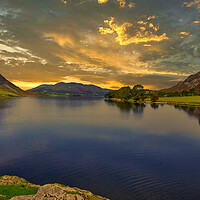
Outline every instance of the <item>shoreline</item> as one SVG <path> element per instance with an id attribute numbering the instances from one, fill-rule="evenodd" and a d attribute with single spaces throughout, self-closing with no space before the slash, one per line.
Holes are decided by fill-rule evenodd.
<path id="1" fill-rule="evenodd" d="M 53 200 L 51 199 L 58 200 L 62 199 L 65 200 L 110 200 L 106 198 L 98 195 L 93 194 L 89 191 L 80 189 L 75 187 L 71 187 L 56 183 L 52 184 L 46 184 L 42 186 L 30 183 L 24 179 L 16 176 L 11 176 L 5 175 L 0 177 L 0 200 L 9 200 L 7 199 L 14 200 L 40 200 L 44 199 L 49 200 Z"/>
<path id="2" fill-rule="evenodd" d="M 179 101 L 159 101 L 159 100 L 155 102 L 149 101 L 150 100 L 142 101 L 137 101 L 131 100 L 131 99 L 126 101 L 126 100 L 114 98 L 107 98 L 104 100 L 108 101 L 122 103 L 136 103 L 143 104 L 141 103 L 154 104 L 152 103 L 161 104 L 171 105 L 180 106 L 185 106 L 200 107 L 200 101 L 198 102 L 187 102 L 181 101 L 183 102 Z M 189 98 L 189 97 L 190 96 L 186 97 Z M 199 98 L 200 100 L 200 95 Z M 180 96 L 179 98 L 181 98 Z"/>

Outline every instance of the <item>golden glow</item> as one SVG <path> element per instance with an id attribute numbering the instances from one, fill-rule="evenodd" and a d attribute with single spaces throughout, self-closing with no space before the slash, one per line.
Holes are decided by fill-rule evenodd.
<path id="1" fill-rule="evenodd" d="M 188 3 L 189 2 L 184 2 L 184 4 L 188 7 L 196 6 L 198 10 L 199 9 L 200 11 L 200 0 L 193 0 L 192 2 Z"/>
<path id="2" fill-rule="evenodd" d="M 61 0 L 61 2 L 64 2 L 62 3 L 67 4 L 67 0 Z"/>
<path id="3" fill-rule="evenodd" d="M 99 5 L 100 4 L 103 4 L 109 1 L 107 0 L 98 0 Z"/>
<path id="4" fill-rule="evenodd" d="M 159 24 L 155 25 L 154 24 L 147 21 L 146 22 L 142 21 L 138 21 L 136 24 L 140 25 L 139 26 L 138 28 L 135 24 L 132 24 L 128 22 L 126 22 L 121 25 L 119 25 L 115 23 L 115 19 L 114 17 L 110 17 L 108 20 L 104 20 L 104 23 L 109 26 L 107 27 L 109 28 L 99 27 L 99 32 L 102 34 L 116 34 L 116 41 L 121 45 L 127 45 L 132 43 L 137 44 L 142 43 L 146 43 L 154 41 L 155 42 L 159 42 L 164 40 L 168 40 L 170 38 L 168 38 L 166 33 L 164 33 L 161 35 L 156 35 L 155 33 L 158 29 L 159 31 Z M 128 34 L 127 30 L 131 30 L 132 29 L 134 30 L 131 32 L 135 32 L 137 33 L 133 36 L 132 36 L 129 34 Z M 147 31 L 147 27 L 149 28 Z M 147 18 L 150 19 L 152 18 Z"/>
<path id="5" fill-rule="evenodd" d="M 120 6 L 120 8 L 124 8 L 126 5 L 126 1 L 124 0 L 116 0 L 119 2 Z"/>
<path id="6" fill-rule="evenodd" d="M 186 36 L 190 35 L 190 33 L 186 32 L 180 32 L 181 35 L 185 35 Z"/>
<path id="7" fill-rule="evenodd" d="M 44 37 L 46 38 L 50 38 L 52 39 L 61 46 L 63 47 L 66 46 L 73 47 L 75 44 L 75 40 L 71 37 L 65 34 L 53 33 L 44 33 Z"/>
<path id="8" fill-rule="evenodd" d="M 196 24 L 200 23 L 200 21 L 194 21 L 192 22 Z"/>
<path id="9" fill-rule="evenodd" d="M 21 88 L 24 90 L 27 90 L 38 86 L 42 84 L 56 84 L 56 82 L 46 82 L 48 83 L 40 82 L 27 82 L 15 80 L 13 80 L 12 83 Z"/>
<path id="10" fill-rule="evenodd" d="M 136 6 L 136 4 L 132 2 L 127 5 L 129 6 L 127 7 L 132 8 Z"/>

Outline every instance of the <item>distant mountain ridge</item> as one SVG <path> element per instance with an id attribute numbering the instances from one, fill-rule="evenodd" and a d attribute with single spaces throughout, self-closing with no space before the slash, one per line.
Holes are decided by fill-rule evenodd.
<path id="1" fill-rule="evenodd" d="M 200 72 L 197 73 L 193 75 L 190 75 L 187 79 L 182 82 L 180 82 L 176 85 L 170 88 L 166 89 L 163 90 L 165 91 L 175 92 L 178 91 L 178 92 L 184 90 L 190 91 L 188 90 L 194 89 L 196 91 L 200 91 Z"/>
<path id="2" fill-rule="evenodd" d="M 70 95 L 103 95 L 110 91 L 109 89 L 104 89 L 100 87 L 93 85 L 86 85 L 79 83 L 73 83 L 75 82 L 67 83 L 61 82 L 54 85 L 50 85 L 44 84 L 32 89 L 29 89 L 28 92 L 35 92 L 45 94 L 65 95 L 69 94 Z"/>

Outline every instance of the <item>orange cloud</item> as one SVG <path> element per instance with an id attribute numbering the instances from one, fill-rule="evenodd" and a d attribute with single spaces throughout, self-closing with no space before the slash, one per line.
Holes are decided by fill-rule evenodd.
<path id="1" fill-rule="evenodd" d="M 180 35 L 184 35 L 187 36 L 191 34 L 187 32 L 186 32 L 180 32 Z"/>
<path id="2" fill-rule="evenodd" d="M 166 33 L 164 33 L 161 35 L 156 35 L 155 31 L 156 32 L 159 28 L 159 25 L 154 26 L 153 24 L 147 21 L 146 22 L 142 21 L 139 21 L 136 23 L 137 25 L 126 22 L 121 25 L 119 25 L 116 23 L 115 22 L 115 18 L 111 17 L 107 20 L 104 20 L 104 23 L 109 26 L 107 27 L 109 28 L 99 27 L 99 32 L 102 34 L 115 34 L 116 36 L 116 41 L 121 45 L 127 45 L 133 43 L 135 44 L 153 42 L 151 41 L 158 42 L 169 39 Z M 130 33 L 127 32 L 131 30 L 133 31 L 131 32 L 135 32 L 137 33 L 133 36 L 132 37 Z M 148 30 L 146 30 L 147 28 L 148 26 Z M 139 27 L 137 26 L 138 24 L 139 26 Z"/>
<path id="3" fill-rule="evenodd" d="M 198 9 L 200 10 L 200 0 L 195 0 L 189 3 L 187 2 L 184 2 L 184 5 L 188 6 L 186 7 L 190 7 L 194 6 Z"/>
<path id="4" fill-rule="evenodd" d="M 194 21 L 192 22 L 196 24 L 200 23 L 200 21 Z"/>
<path id="5" fill-rule="evenodd" d="M 98 0 L 99 5 L 100 4 L 103 4 L 108 2 L 108 0 Z"/>
<path id="6" fill-rule="evenodd" d="M 116 0 L 119 2 L 120 6 L 120 8 L 124 8 L 126 5 L 126 1 L 124 0 Z"/>
<path id="7" fill-rule="evenodd" d="M 45 33 L 43 34 L 45 38 L 49 38 L 53 39 L 56 43 L 63 47 L 66 46 L 73 47 L 75 44 L 75 40 L 71 37 L 65 34 L 53 33 Z"/>

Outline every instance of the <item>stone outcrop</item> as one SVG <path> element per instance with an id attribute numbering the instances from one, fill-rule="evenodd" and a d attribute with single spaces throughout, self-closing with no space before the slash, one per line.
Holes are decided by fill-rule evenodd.
<path id="1" fill-rule="evenodd" d="M 16 176 L 10 176 L 6 175 L 1 177 L 0 178 L 0 185 L 7 185 L 18 184 L 22 184 L 27 185 L 33 187 L 39 187 L 41 186 L 30 183 L 24 179 L 22 178 L 20 178 Z"/>
<path id="2" fill-rule="evenodd" d="M 67 186 L 66 186 L 59 184 L 47 184 L 43 186 L 41 186 L 29 183 L 24 179 L 23 178 L 19 178 L 15 176 L 4 176 L 0 178 L 0 185 L 1 185 L 24 184 L 33 187 L 39 187 L 38 192 L 34 195 L 30 195 L 16 196 L 10 199 L 13 200 L 109 200 L 109 199 L 96 195 L 95 195 L 88 191 L 79 189 L 80 188 L 74 188 Z"/>

